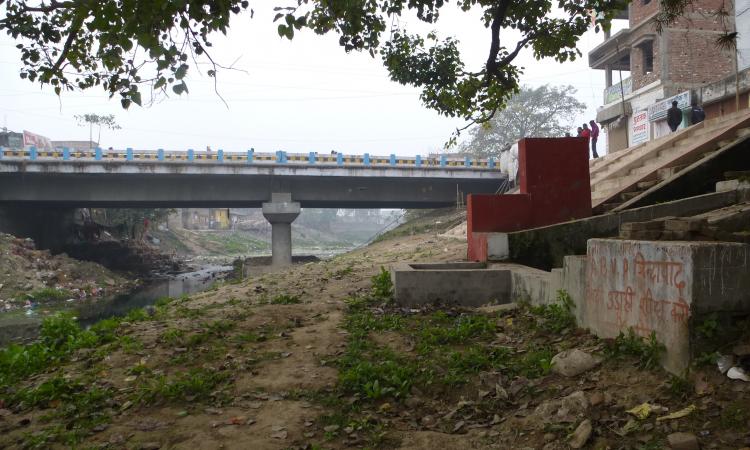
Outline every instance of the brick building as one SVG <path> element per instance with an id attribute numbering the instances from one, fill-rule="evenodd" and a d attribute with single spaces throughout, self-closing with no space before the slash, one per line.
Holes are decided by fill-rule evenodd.
<path id="1" fill-rule="evenodd" d="M 591 68 L 605 70 L 606 87 L 602 104 L 596 116 L 607 136 L 609 152 L 614 152 L 667 134 L 666 111 L 675 99 L 685 114 L 681 127 L 688 125 L 687 113 L 692 99 L 700 100 L 692 93 L 706 86 L 734 75 L 734 52 L 721 50 L 716 45 L 717 38 L 728 30 L 733 31 L 735 26 L 734 5 L 733 0 L 695 0 L 678 19 L 658 32 L 655 20 L 660 10 L 660 0 L 636 0 L 616 19 L 628 19 L 628 27 L 612 35 L 605 34 L 605 41 L 589 53 L 589 64 Z M 716 14 L 722 10 L 727 11 L 726 15 Z"/>

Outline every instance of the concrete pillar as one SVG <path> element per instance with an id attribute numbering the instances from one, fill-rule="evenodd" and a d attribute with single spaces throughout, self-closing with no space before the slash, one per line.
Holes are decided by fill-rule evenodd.
<path id="1" fill-rule="evenodd" d="M 291 193 L 272 193 L 271 201 L 262 204 L 262 212 L 264 216 L 272 225 L 272 266 L 277 267 L 281 267 L 291 265 L 292 258 L 291 224 L 298 216 L 301 210 L 299 202 L 292 202 Z"/>

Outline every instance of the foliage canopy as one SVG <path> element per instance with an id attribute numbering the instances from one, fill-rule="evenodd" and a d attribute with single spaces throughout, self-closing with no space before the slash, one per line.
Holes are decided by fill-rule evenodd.
<path id="1" fill-rule="evenodd" d="M 552 87 L 545 85 L 537 88 L 522 87 L 519 92 L 508 100 L 506 107 L 487 122 L 473 127 L 469 130 L 469 138 L 458 148 L 461 153 L 480 158 L 499 157 L 502 152 L 509 150 L 512 145 L 524 137 L 561 137 L 573 127 L 573 121 L 577 115 L 585 111 L 586 106 L 575 97 L 576 91 L 572 86 Z"/>
<path id="2" fill-rule="evenodd" d="M 465 66 L 454 37 L 439 37 L 436 33 L 414 34 L 398 24 L 399 18 L 415 15 L 420 22 L 436 24 L 448 3 L 444 0 L 290 0 L 275 8 L 279 36 L 291 39 L 304 27 L 322 35 L 333 31 L 339 35 L 339 43 L 347 51 L 367 51 L 373 56 L 379 53 L 393 81 L 421 88 L 421 101 L 442 115 L 467 119 L 472 123 L 489 121 L 518 89 L 522 69 L 514 62 L 521 51 L 528 47 L 536 58 L 552 58 L 561 63 L 581 56 L 577 44 L 582 34 L 592 27 L 591 13 L 596 10 L 596 30 L 609 28 L 614 13 L 627 7 L 628 0 L 457 0 L 456 6 L 464 12 L 481 9 L 480 25 L 489 30 L 487 61 L 473 70 Z M 215 77 L 219 66 L 210 55 L 210 35 L 215 32 L 227 33 L 232 17 L 246 10 L 253 13 L 248 0 L 45 0 L 0 0 L 0 6 L 5 5 L 6 16 L 0 20 L 0 28 L 18 41 L 23 66 L 20 77 L 54 87 L 57 94 L 65 90 L 82 90 L 100 86 L 112 96 L 119 95 L 123 107 L 142 103 L 145 89 L 153 93 L 172 91 L 176 94 L 187 93 L 186 75 L 191 67 L 197 69 L 200 60 L 209 62 L 208 76 Z M 670 14 L 677 14 L 688 0 L 662 0 Z"/>

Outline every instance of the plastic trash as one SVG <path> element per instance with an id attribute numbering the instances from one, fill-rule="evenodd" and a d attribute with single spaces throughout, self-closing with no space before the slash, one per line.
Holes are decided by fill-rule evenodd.
<path id="1" fill-rule="evenodd" d="M 696 406 L 692 403 L 691 405 L 683 409 L 667 415 L 665 416 L 657 417 L 657 422 L 668 420 L 678 419 L 686 416 L 690 414 L 696 410 Z"/>
<path id="2" fill-rule="evenodd" d="M 739 367 L 731 367 L 727 372 L 728 378 L 736 380 L 741 380 L 746 382 L 750 382 L 750 375 L 746 371 Z"/>

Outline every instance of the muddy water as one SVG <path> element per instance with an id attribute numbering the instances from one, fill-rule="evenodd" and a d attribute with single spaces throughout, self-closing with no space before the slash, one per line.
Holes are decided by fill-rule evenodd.
<path id="1" fill-rule="evenodd" d="M 158 299 L 164 297 L 178 297 L 184 294 L 190 294 L 208 289 L 227 272 L 232 270 L 232 266 L 224 266 L 215 265 L 207 266 L 200 270 L 181 274 L 165 279 L 151 281 L 135 290 L 129 293 L 108 298 L 76 301 L 53 304 L 34 305 L 30 308 L 0 314 L 0 347 L 14 341 L 25 341 L 37 337 L 39 326 L 44 317 L 61 311 L 70 312 L 75 315 L 84 327 L 106 318 L 125 315 L 131 309 L 144 307 L 152 304 Z"/>

